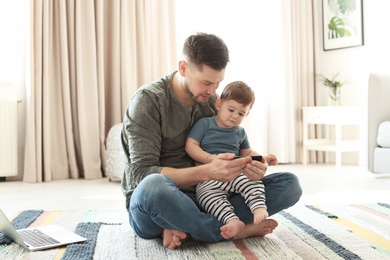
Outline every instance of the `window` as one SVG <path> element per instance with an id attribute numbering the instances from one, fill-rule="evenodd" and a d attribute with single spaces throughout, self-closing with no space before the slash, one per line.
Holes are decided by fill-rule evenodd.
<path id="1" fill-rule="evenodd" d="M 218 89 L 219 94 L 230 81 L 241 80 L 247 83 L 254 91 L 256 95 L 256 101 L 249 116 L 243 123 L 251 142 L 251 147 L 258 151 L 264 151 L 268 146 L 267 142 L 269 138 L 267 130 L 270 126 L 268 117 L 270 105 L 285 104 L 282 100 L 285 94 L 282 88 L 286 85 L 285 70 L 287 62 L 285 52 L 285 32 L 283 26 L 283 0 L 269 1 L 247 0 L 243 1 L 229 0 L 222 1 L 218 0 L 177 0 L 176 5 L 177 37 L 178 57 L 181 57 L 182 46 L 186 37 L 197 32 L 204 32 L 216 34 L 222 38 L 228 46 L 230 54 L 230 62 L 226 69 L 225 78 Z M 284 111 L 280 105 L 279 111 Z M 259 129 L 259 120 L 262 124 Z"/>
<path id="2" fill-rule="evenodd" d="M 25 14 L 28 4 L 28 0 L 0 0 L 0 74 L 0 85 L 11 85 L 15 82 L 18 81 L 24 70 L 24 58 L 26 26 L 26 17 L 29 17 Z"/>

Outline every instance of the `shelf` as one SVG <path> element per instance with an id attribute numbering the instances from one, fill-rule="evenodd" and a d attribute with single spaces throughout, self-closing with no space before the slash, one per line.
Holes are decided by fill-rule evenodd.
<path id="1" fill-rule="evenodd" d="M 318 107 L 302 107 L 303 119 L 303 164 L 307 164 L 307 154 L 309 150 L 314 150 L 328 152 L 336 152 L 336 165 L 341 165 L 341 153 L 344 152 L 355 151 L 360 152 L 360 138 L 355 140 L 342 140 L 342 126 L 353 125 L 360 127 L 361 123 L 361 112 L 358 107 L 346 106 L 322 106 Z M 309 125 L 325 125 L 326 131 L 326 138 L 313 139 L 309 139 L 308 129 Z M 334 126 L 334 138 L 329 138 L 329 126 Z"/>
<path id="2" fill-rule="evenodd" d="M 339 151 L 343 152 L 354 151 L 358 151 L 360 148 L 360 142 L 355 140 L 345 140 L 341 142 L 338 146 L 334 141 L 329 141 L 325 139 L 311 139 L 313 140 L 308 140 L 305 145 L 305 149 L 310 150 L 314 150 L 325 151 L 334 152 Z"/>

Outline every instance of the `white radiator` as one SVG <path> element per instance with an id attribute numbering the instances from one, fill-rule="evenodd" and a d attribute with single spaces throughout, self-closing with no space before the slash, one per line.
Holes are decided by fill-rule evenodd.
<path id="1" fill-rule="evenodd" d="M 0 99 L 0 177 L 13 176 L 17 176 L 17 168 L 18 164 L 17 159 L 17 109 L 17 100 L 10 100 Z"/>

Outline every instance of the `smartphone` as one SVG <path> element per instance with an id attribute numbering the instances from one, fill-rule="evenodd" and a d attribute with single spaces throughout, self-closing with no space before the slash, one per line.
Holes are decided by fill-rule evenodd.
<path id="1" fill-rule="evenodd" d="M 253 160 L 256 160 L 261 162 L 262 160 L 262 156 L 260 155 L 256 155 L 258 156 L 251 156 Z M 245 156 L 237 156 L 233 159 L 243 158 L 247 156 Z"/>

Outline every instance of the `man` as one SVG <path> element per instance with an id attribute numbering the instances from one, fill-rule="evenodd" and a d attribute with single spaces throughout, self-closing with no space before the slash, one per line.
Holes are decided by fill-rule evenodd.
<path id="1" fill-rule="evenodd" d="M 178 247 L 184 239 L 190 237 L 194 240 L 208 242 L 217 242 L 225 240 L 221 235 L 221 224 L 214 216 L 202 212 L 197 205 L 194 186 L 207 180 L 230 181 L 243 172 L 251 180 L 262 180 L 265 186 L 266 204 L 270 216 L 295 204 L 300 198 L 302 191 L 296 176 L 290 173 L 277 173 L 265 176 L 268 164 L 277 165 L 276 157 L 269 161 L 258 162 L 248 157 L 232 160 L 236 156 L 232 153 L 219 154 L 211 163 L 195 166 L 193 161 L 185 152 L 186 138 L 193 124 L 200 118 L 215 115 L 216 90 L 223 79 L 229 58 L 229 52 L 225 43 L 218 37 L 211 34 L 199 33 L 188 37 L 184 43 L 183 60 L 179 61 L 178 70 L 157 81 L 142 86 L 134 95 L 128 105 L 124 118 L 122 134 L 122 144 L 127 158 L 122 185 L 123 192 L 126 197 L 126 206 L 129 212 L 129 221 L 136 234 L 144 238 L 154 238 L 163 236 L 163 245 L 171 249 Z M 253 215 L 241 196 L 233 195 L 230 199 L 238 217 L 247 225 L 233 239 L 240 239 L 253 236 L 262 236 L 272 232 L 278 224 L 274 219 L 268 219 L 257 225 L 253 224 Z"/>

